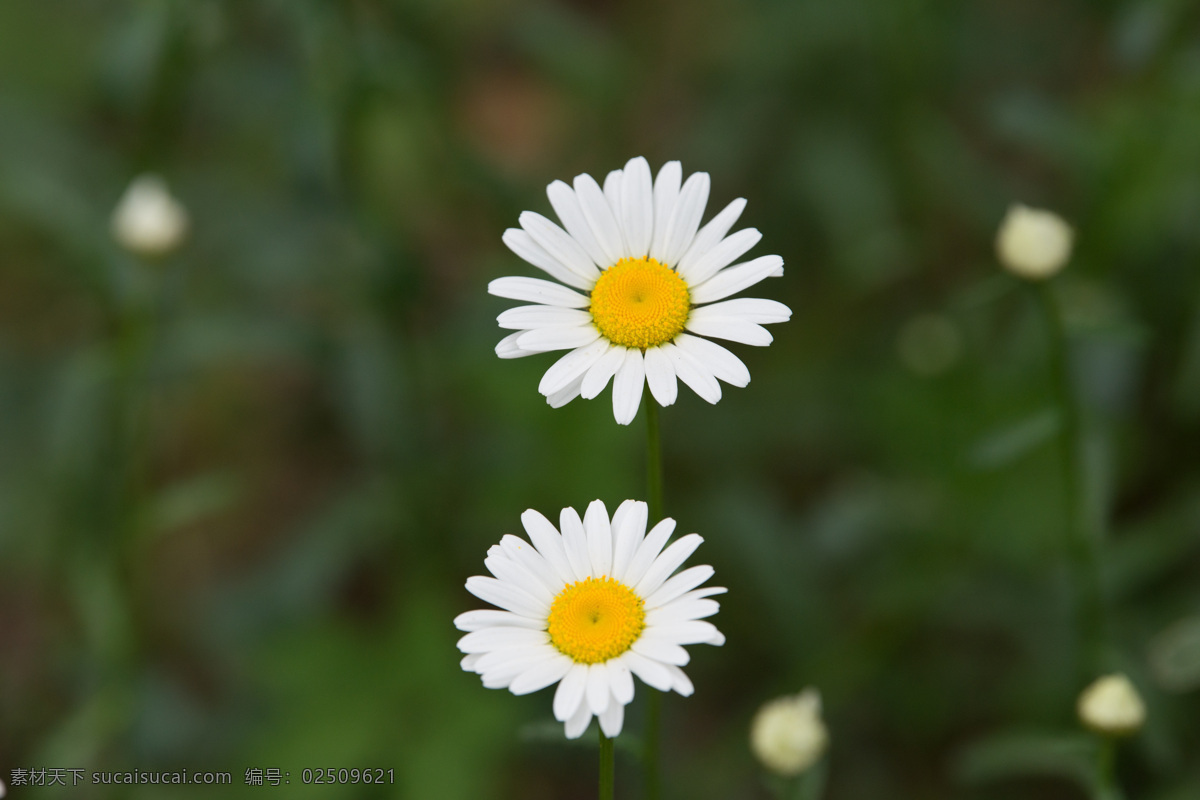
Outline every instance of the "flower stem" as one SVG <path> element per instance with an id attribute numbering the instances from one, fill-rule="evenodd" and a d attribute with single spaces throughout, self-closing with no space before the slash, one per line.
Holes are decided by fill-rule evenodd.
<path id="1" fill-rule="evenodd" d="M 1097 765 L 1095 789 L 1095 800 L 1123 800 L 1123 795 L 1115 779 L 1115 768 L 1116 740 L 1110 736 L 1102 736 L 1097 751 Z"/>
<path id="2" fill-rule="evenodd" d="M 644 390 L 643 403 L 646 409 L 647 431 L 647 459 L 646 463 L 648 518 L 651 527 L 662 518 L 662 506 L 663 484 L 658 407 L 647 385 Z M 657 800 L 660 796 L 659 744 L 661 721 L 661 694 L 656 691 L 648 692 L 648 703 L 645 723 L 643 756 L 644 800 Z"/>
<path id="3" fill-rule="evenodd" d="M 651 527 L 662 518 L 662 508 L 663 486 L 658 407 L 648 387 L 644 391 L 643 402 L 646 406 L 647 432 L 647 469 L 646 467 L 648 515 Z"/>
<path id="4" fill-rule="evenodd" d="M 615 765 L 613 740 L 604 734 L 603 730 L 598 727 L 600 751 L 599 762 L 599 789 L 598 794 L 599 800 L 613 800 L 614 792 Z"/>
<path id="5" fill-rule="evenodd" d="M 1060 440 L 1066 513 L 1067 543 L 1075 587 L 1075 618 L 1082 651 L 1077 663 L 1081 682 L 1089 681 L 1102 670 L 1106 640 L 1105 603 L 1100 567 L 1099 534 L 1088 521 L 1083 456 L 1082 428 L 1079 408 L 1073 388 L 1068 357 L 1068 338 L 1061 310 L 1049 285 L 1043 282 L 1037 287 L 1049 334 L 1051 366 L 1060 421 Z"/>
<path id="6" fill-rule="evenodd" d="M 797 800 L 820 800 L 824 793 L 827 766 L 826 759 L 822 758 L 805 772 L 797 779 L 796 796 Z"/>

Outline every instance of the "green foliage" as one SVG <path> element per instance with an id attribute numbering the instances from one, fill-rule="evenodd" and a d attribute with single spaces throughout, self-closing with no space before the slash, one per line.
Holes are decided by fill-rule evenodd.
<path id="1" fill-rule="evenodd" d="M 993 234 L 1009 202 L 1055 208 L 1077 228 L 1076 256 L 1053 288 L 1067 315 L 1073 387 L 1081 398 L 1089 514 L 1104 538 L 1109 664 L 1130 674 L 1150 708 L 1146 731 L 1120 748 L 1116 768 L 1129 797 L 1180 800 L 1200 794 L 1200 636 L 1200 179 L 1200 9 L 1186 0 L 1039 4 L 800 0 L 554 3 L 549 0 L 140 0 L 128 3 L 0 2 L 0 773 L 16 767 L 232 771 L 235 795 L 282 791 L 241 785 L 247 767 L 290 770 L 289 794 L 329 795 L 297 783 L 304 767 L 394 768 L 395 784 L 345 787 L 339 797 L 474 798 L 588 797 L 594 786 L 594 750 L 545 736 L 550 692 L 523 698 L 486 690 L 459 668 L 452 617 L 480 604 L 461 588 L 502 534 L 519 532 L 519 513 L 642 495 L 643 420 L 615 427 L 607 395 L 552 411 L 535 390 L 552 357 L 496 360 L 498 300 L 484 290 L 498 276 L 533 273 L 499 242 L 523 208 L 549 214 L 544 185 L 586 171 L 599 176 L 637 154 L 712 173 L 711 210 L 746 196 L 744 222 L 765 234 L 754 254 L 781 253 L 788 273 L 762 290 L 795 310 L 769 348 L 735 347 L 754 379 L 712 408 L 686 391 L 662 415 L 667 513 L 707 539 L 700 553 L 729 591 L 717 620 L 729 644 L 692 655 L 696 696 L 664 703 L 666 781 L 673 797 L 762 798 L 767 790 L 746 746 L 748 720 L 763 700 L 813 684 L 821 689 L 831 735 L 826 798 L 1083 798 L 1093 746 L 1073 717 L 1080 679 L 1047 335 L 1033 292 L 994 264 Z M 192 233 L 176 254 L 149 264 L 113 242 L 108 216 L 130 179 L 147 170 L 162 173 L 190 213 Z M 197 797 L 198 787 L 89 787 L 46 797 Z M 617 747 L 618 793 L 634 789 L 641 698 Z"/>

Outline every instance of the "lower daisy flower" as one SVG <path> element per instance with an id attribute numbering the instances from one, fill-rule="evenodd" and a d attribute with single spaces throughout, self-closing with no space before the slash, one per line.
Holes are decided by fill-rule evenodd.
<path id="1" fill-rule="evenodd" d="M 675 527 L 675 521 L 666 517 L 647 533 L 647 503 L 627 499 L 610 518 L 602 500 L 591 502 L 583 518 L 572 508 L 562 509 L 559 532 L 544 515 L 529 509 L 521 517 L 531 543 L 509 534 L 489 550 L 484 564 L 494 577 L 476 576 L 467 579 L 466 590 L 501 609 L 469 611 L 455 618 L 455 626 L 466 633 L 458 642 L 463 669 L 479 674 L 486 688 L 506 688 L 520 696 L 558 683 L 552 707 L 568 738 L 579 738 L 595 715 L 605 736 L 616 737 L 623 726 L 624 708 L 634 698 L 634 675 L 654 689 L 692 695 L 693 685 L 681 668 L 690 658 L 683 644 L 724 644 L 724 636 L 704 618 L 716 614 L 720 605 L 708 597 L 727 591 L 721 587 L 697 588 L 714 574 L 712 566 L 695 566 L 673 574 L 703 541 L 699 534 L 688 534 L 665 546 Z"/>
<path id="2" fill-rule="evenodd" d="M 572 186 L 556 180 L 547 189 L 549 199 L 564 228 L 536 212 L 523 212 L 518 227 L 506 231 L 502 240 L 518 256 L 543 271 L 555 281 L 519 276 L 498 278 L 489 284 L 490 294 L 530 304 L 507 309 L 497 317 L 500 327 L 516 331 L 501 340 L 495 350 L 502 359 L 560 350 L 570 351 L 547 370 L 538 387 L 553 408 L 579 397 L 594 399 L 612 381 L 614 417 L 619 424 L 628 424 L 634 419 L 646 385 L 657 403 L 667 407 L 676 401 L 680 380 L 709 403 L 718 403 L 722 393 L 718 380 L 740 387 L 747 385 L 751 375 L 739 358 L 710 338 L 760 346 L 769 344 L 773 337 L 762 325 L 787 321 L 792 313 L 784 304 L 763 298 L 729 298 L 769 277 L 783 275 L 783 259 L 773 254 L 734 264 L 761 239 L 757 229 L 744 229 L 728 234 L 746 204 L 736 199 L 704 226 L 700 225 L 709 193 L 709 175 L 697 172 L 683 182 L 680 162 L 667 162 L 653 180 L 647 161 L 639 156 L 606 177 L 603 188 L 588 174 L 577 175 Z"/>

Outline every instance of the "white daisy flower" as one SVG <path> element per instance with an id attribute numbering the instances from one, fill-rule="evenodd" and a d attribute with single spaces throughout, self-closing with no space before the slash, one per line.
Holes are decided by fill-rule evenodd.
<path id="1" fill-rule="evenodd" d="M 532 544 L 511 534 L 489 549 L 485 564 L 494 577 L 476 576 L 467 579 L 466 590 L 501 609 L 468 611 L 454 619 L 457 628 L 468 633 L 458 641 L 464 670 L 479 673 L 486 688 L 506 688 L 518 696 L 558 683 L 552 709 L 569 739 L 581 736 L 595 715 L 605 736 L 614 737 L 621 732 L 625 707 L 634 697 L 634 675 L 653 688 L 691 696 L 694 687 L 682 669 L 690 657 L 682 645 L 703 643 L 721 645 L 726 641 L 714 625 L 702 619 L 718 612 L 718 603 L 708 597 L 727 591 L 721 587 L 697 588 L 714 574 L 712 566 L 694 566 L 672 575 L 703 541 L 699 534 L 688 534 L 663 549 L 676 524 L 667 517 L 646 534 L 648 510 L 645 502 L 626 500 L 610 519 L 603 501 L 591 502 L 583 518 L 572 508 L 562 509 L 559 532 L 547 518 L 531 509 L 521 517 Z"/>
<path id="2" fill-rule="evenodd" d="M 501 340 L 495 350 L 502 359 L 558 350 L 570 350 L 544 374 L 538 389 L 555 408 L 579 396 L 594 399 L 612 379 L 614 415 L 618 424 L 629 424 L 636 414 L 646 384 L 659 405 L 669 406 L 677 400 L 677 377 L 712 404 L 722 397 L 718 379 L 741 388 L 751 380 L 747 368 L 734 354 L 704 336 L 765 347 L 773 338 L 762 325 L 789 320 L 790 308 L 774 300 L 729 297 L 769 277 L 783 275 L 783 258 L 773 254 L 733 264 L 762 238 L 755 228 L 727 234 L 746 205 L 738 198 L 701 228 L 710 185 L 708 173 L 694 173 L 683 183 L 680 162 L 667 162 L 652 182 L 648 162 L 639 156 L 608 175 L 602 187 L 587 173 L 577 176 L 572 187 L 559 180 L 547 186 L 548 197 L 563 227 L 532 211 L 521 213 L 519 228 L 507 229 L 502 240 L 517 255 L 558 281 L 506 276 L 489 283 L 490 294 L 531 304 L 505 310 L 498 318 L 500 327 L 517 331 Z"/>

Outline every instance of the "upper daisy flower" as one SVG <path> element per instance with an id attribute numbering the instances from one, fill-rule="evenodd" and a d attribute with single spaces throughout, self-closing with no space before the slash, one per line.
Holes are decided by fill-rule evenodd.
<path id="1" fill-rule="evenodd" d="M 610 519 L 604 504 L 598 499 L 590 504 L 583 518 L 572 508 L 562 509 L 559 532 L 542 514 L 528 509 L 521 518 L 532 544 L 510 534 L 490 549 L 484 563 L 494 577 L 469 577 L 465 587 L 474 595 L 505 610 L 474 610 L 457 616 L 455 626 L 468 633 L 458 642 L 464 670 L 479 673 L 486 688 L 505 688 L 521 696 L 558 682 L 552 709 L 569 739 L 581 736 L 595 714 L 606 737 L 616 737 L 622 728 L 625 706 L 634 698 L 633 674 L 655 689 L 690 695 L 694 687 L 680 668 L 690 661 L 685 644 L 724 644 L 724 635 L 703 619 L 719 611 L 717 602 L 707 597 L 727 591 L 720 587 L 696 588 L 713 576 L 712 566 L 696 566 L 673 574 L 703 541 L 698 534 L 688 534 L 663 549 L 676 524 L 671 518 L 663 519 L 647 534 L 647 503 L 626 500 Z"/>
<path id="2" fill-rule="evenodd" d="M 629 424 L 636 414 L 646 384 L 659 405 L 670 406 L 677 399 L 677 377 L 712 404 L 722 397 L 717 379 L 742 387 L 750 381 L 749 371 L 735 355 L 701 335 L 760 346 L 770 344 L 773 336 L 761 325 L 789 320 L 790 308 L 771 299 L 725 299 L 769 277 L 783 275 L 783 259 L 773 254 L 730 266 L 761 239 L 759 231 L 746 228 L 726 236 L 746 205 L 742 198 L 734 201 L 701 228 L 710 185 L 707 173 L 694 173 L 683 183 L 680 162 L 668 162 L 653 181 L 647 161 L 639 156 L 608 175 L 602 188 L 587 173 L 577 176 L 572 187 L 559 180 L 547 186 L 548 197 L 563 227 L 532 211 L 520 214 L 520 228 L 507 229 L 502 240 L 518 256 L 549 274 L 559 283 L 527 277 L 503 277 L 488 284 L 491 295 L 534 303 L 505 311 L 497 318 L 501 327 L 518 331 L 501 340 L 495 351 L 503 359 L 556 350 L 571 350 L 545 373 L 538 389 L 555 408 L 579 396 L 594 398 L 613 380 L 613 410 L 617 423 Z"/>

